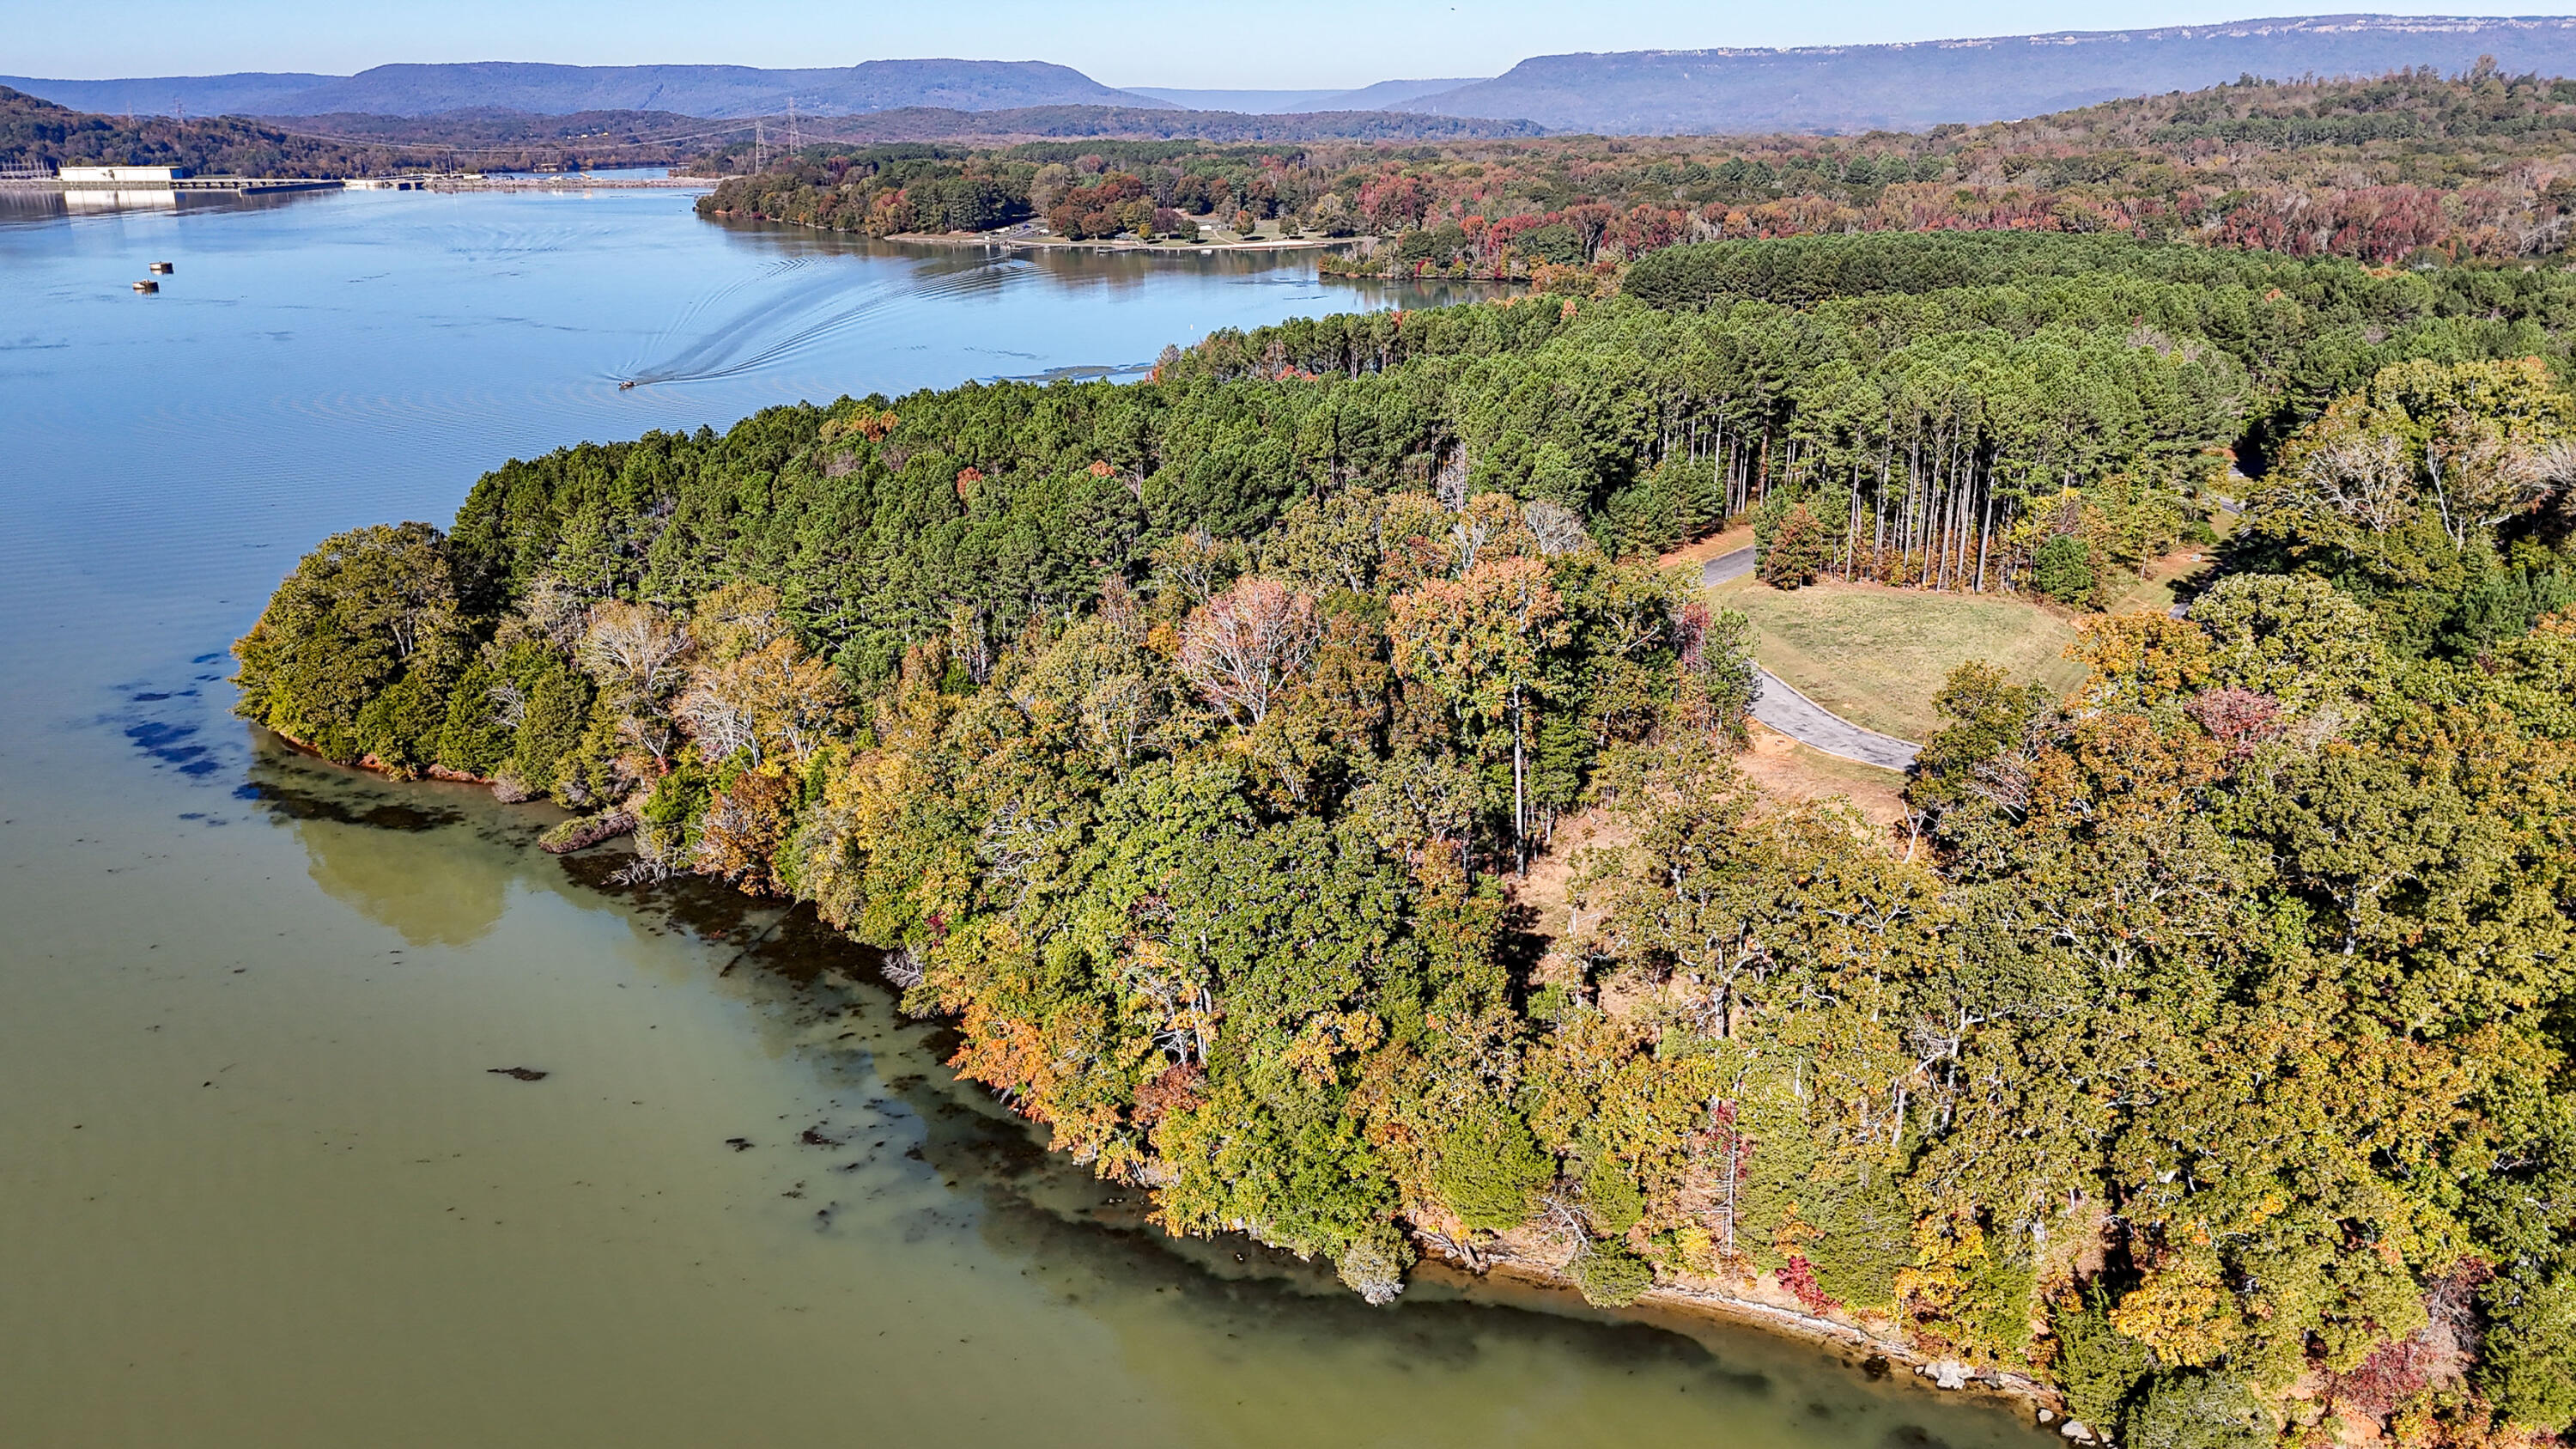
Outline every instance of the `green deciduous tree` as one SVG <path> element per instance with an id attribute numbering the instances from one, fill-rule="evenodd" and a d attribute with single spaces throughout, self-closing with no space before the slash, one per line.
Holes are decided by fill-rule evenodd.
<path id="1" fill-rule="evenodd" d="M 461 668 L 464 626 L 443 535 L 426 523 L 363 528 L 331 537 L 305 557 L 273 596 L 257 625 L 234 646 L 244 714 L 337 760 L 354 760 L 376 744 L 362 724 L 371 704 L 417 671 L 436 678 L 438 694 Z M 445 712 L 424 698 L 390 705 L 376 717 L 377 734 L 391 729 L 409 744 Z"/>

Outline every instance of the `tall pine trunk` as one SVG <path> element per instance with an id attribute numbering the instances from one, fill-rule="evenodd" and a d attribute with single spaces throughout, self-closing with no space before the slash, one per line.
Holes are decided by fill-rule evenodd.
<path id="1" fill-rule="evenodd" d="M 1892 464 L 1893 432 L 1894 422 L 1891 416 L 1889 436 L 1883 444 L 1882 467 L 1873 501 L 1874 525 L 1873 556 L 1872 561 L 1874 574 L 1881 565 L 1886 543 L 1886 495 Z"/>
<path id="2" fill-rule="evenodd" d="M 1918 436 L 1914 457 L 1910 465 L 1903 511 L 1903 524 L 1899 546 L 1900 556 L 1896 577 L 1899 581 L 1906 581 L 1913 555 L 1919 545 L 1920 496 L 1925 490 L 1924 457 Z"/>
<path id="3" fill-rule="evenodd" d="M 1855 452 L 1847 488 L 1847 520 L 1845 548 L 1841 571 L 1844 582 L 1851 581 L 1857 539 L 1859 458 Z"/>
<path id="4" fill-rule="evenodd" d="M 1525 788 L 1524 728 L 1522 688 L 1515 682 L 1512 693 L 1513 731 L 1514 818 L 1516 874 L 1525 877 L 1527 864 Z"/>
<path id="5" fill-rule="evenodd" d="M 1989 470 L 1986 487 L 1983 525 L 1980 534 L 1977 559 L 1977 592 L 1984 592 L 1988 553 L 1992 533 L 1994 500 L 1992 474 Z"/>

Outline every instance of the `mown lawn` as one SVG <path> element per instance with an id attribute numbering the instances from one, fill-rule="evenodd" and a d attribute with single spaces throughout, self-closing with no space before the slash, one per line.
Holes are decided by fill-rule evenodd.
<path id="1" fill-rule="evenodd" d="M 2082 682 L 2085 670 L 2062 655 L 2076 636 L 2074 626 L 2059 614 L 2014 599 L 1826 583 L 1783 593 L 1748 577 L 1711 590 L 1717 602 L 1746 614 L 1755 625 L 1757 658 L 1773 672 L 1824 707 L 1869 728 L 1919 743 L 1939 726 L 1931 700 L 1953 666 L 1978 658 L 2002 667 L 2015 677 L 2069 691 Z"/>

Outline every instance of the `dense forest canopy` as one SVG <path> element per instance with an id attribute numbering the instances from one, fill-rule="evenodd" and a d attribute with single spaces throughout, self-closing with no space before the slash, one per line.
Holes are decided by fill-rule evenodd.
<path id="1" fill-rule="evenodd" d="M 922 230 L 964 229 L 935 206 L 903 204 L 914 183 L 986 177 L 1009 194 L 1008 219 L 1048 215 L 1061 191 L 1114 172 L 1131 175 L 1156 205 L 1199 217 L 1287 218 L 1305 233 L 1373 239 L 1355 270 L 1498 277 L 1624 261 L 1681 242 L 1871 231 L 1996 230 L 2102 234 L 2388 262 L 2552 256 L 2563 250 L 2576 187 L 2576 82 L 2480 70 L 2452 78 L 2415 70 L 2363 81 L 2245 82 L 2208 90 L 2121 101 L 2021 122 L 1845 137 L 1655 138 L 1138 148 L 1121 142 L 1041 152 L 1025 147 L 945 153 L 934 172 L 886 171 L 853 147 L 812 147 L 767 172 L 725 182 L 706 209 L 880 235 L 897 221 Z"/>
<path id="2" fill-rule="evenodd" d="M 672 166 L 694 160 L 738 133 L 750 135 L 751 124 L 721 122 L 667 111 L 618 110 L 549 114 L 476 107 L 414 117 L 353 113 L 257 119 L 295 135 L 332 138 L 345 144 L 382 146 L 397 153 L 407 167 L 447 170 L 575 170 L 590 167 Z"/>
<path id="3" fill-rule="evenodd" d="M 992 384 L 768 410 L 729 429 L 566 449 L 486 475 L 446 531 L 415 522 L 335 536 L 301 563 L 239 646 L 243 713 L 337 759 L 480 778 L 587 813 L 576 834 L 631 833 L 633 878 L 688 869 L 803 902 L 876 948 L 911 1009 L 958 1022 L 956 1063 L 1183 1232 L 1239 1231 L 1333 1260 L 1356 1291 L 1391 1298 L 1418 1253 L 1538 1260 L 1610 1305 L 1665 1283 L 1762 1298 L 2055 1387 L 2070 1415 L 2140 1446 L 2322 1443 L 2332 1415 L 2413 1446 L 2539 1445 L 2576 1418 L 2576 573 L 2576 402 L 2565 389 L 2574 284 L 2556 270 L 2408 270 L 2101 238 L 1917 235 L 1716 243 L 1648 259 L 1619 294 L 1302 321 L 1171 349 L 1146 383 Z M 2085 686 L 2064 698 L 1972 663 L 1951 676 L 1893 835 L 1844 807 L 1769 798 L 1737 766 L 1754 686 L 1748 629 L 1652 556 L 1748 514 L 1782 587 L 1825 574 L 2093 603 L 2107 580 L 2225 512 L 2244 519 L 2187 615 L 2088 616 Z M 1569 856 L 1544 916 L 1527 869 Z"/>

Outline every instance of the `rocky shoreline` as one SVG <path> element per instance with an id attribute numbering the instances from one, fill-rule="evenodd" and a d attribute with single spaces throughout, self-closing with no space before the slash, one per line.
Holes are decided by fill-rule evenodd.
<path id="1" fill-rule="evenodd" d="M 1625 1308 L 1594 1307 L 1594 1311 L 1645 1323 L 1710 1322 L 1750 1328 L 1833 1351 L 1848 1366 L 1875 1380 L 1907 1369 L 1928 1388 L 1995 1400 L 2078 1444 L 2106 1442 L 2089 1426 L 2067 1419 L 2061 1394 L 2035 1378 L 1933 1357 L 1869 1327 L 1730 1292 L 1710 1283 L 1660 1280 Z M 1524 1249 L 1500 1246 L 1480 1251 L 1472 1260 L 1458 1252 L 1455 1244 L 1435 1234 L 1417 1232 L 1412 1236 L 1423 1260 L 1414 1271 L 1464 1284 L 1500 1285 L 1554 1298 L 1581 1298 L 1577 1284 L 1561 1267 Z"/>
<path id="2" fill-rule="evenodd" d="M 1262 238 L 1225 242 L 1167 243 L 1136 239 L 1071 239 L 1056 235 L 1004 231 L 977 233 L 900 233 L 888 235 L 884 240 L 912 244 L 958 247 L 999 247 L 1015 250 L 1078 250 L 1140 252 L 1177 255 L 1217 252 L 1245 252 L 1319 250 L 1351 244 L 1352 238 L 1303 237 L 1294 239 Z"/>

